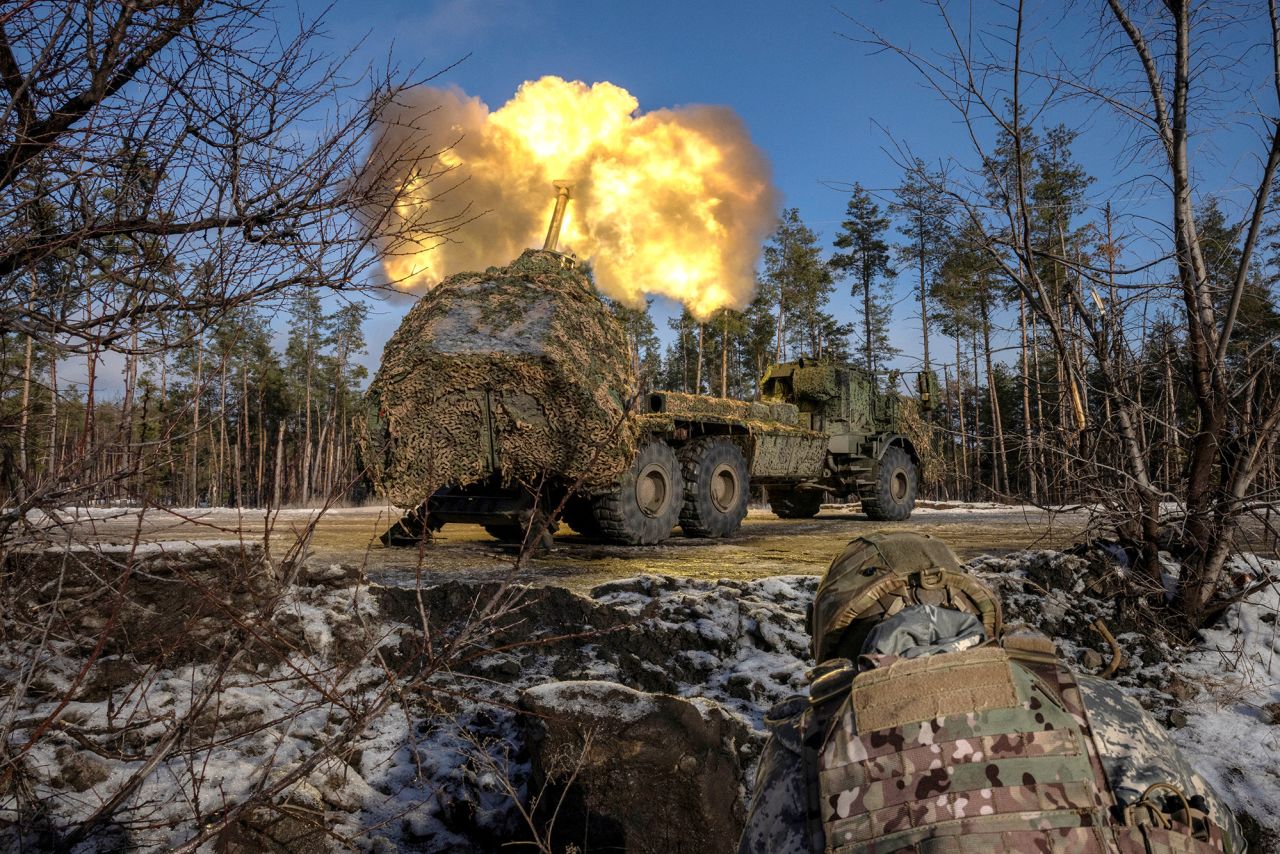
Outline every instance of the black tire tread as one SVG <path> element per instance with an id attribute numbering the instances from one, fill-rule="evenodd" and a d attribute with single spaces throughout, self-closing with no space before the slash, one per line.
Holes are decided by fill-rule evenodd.
<path id="1" fill-rule="evenodd" d="M 918 470 L 914 462 L 905 450 L 897 446 L 890 446 L 885 452 L 876 468 L 877 478 L 873 483 L 860 485 L 859 490 L 863 513 L 872 521 L 904 521 L 910 517 L 914 504 L 918 487 Z M 889 478 L 884 475 L 892 471 L 899 466 L 905 466 L 909 479 L 909 487 L 906 500 L 900 504 L 893 501 L 889 491 Z"/>
<path id="2" fill-rule="evenodd" d="M 646 544 L 644 533 L 637 530 L 635 525 L 628 524 L 623 506 L 623 499 L 621 487 L 592 496 L 592 510 L 602 538 L 625 545 L 637 545 Z M 681 475 L 679 462 L 677 458 L 671 472 L 674 482 L 676 496 L 682 495 Z M 675 455 L 673 451 L 661 441 L 655 441 L 639 449 L 632 465 L 634 470 L 642 456 L 652 445 L 660 445 Z M 660 542 L 670 536 L 669 530 L 655 542 Z M 673 517 L 672 529 L 675 522 Z"/>
<path id="3" fill-rule="evenodd" d="M 727 537 L 737 531 L 746 515 L 749 492 L 749 470 L 745 457 L 731 441 L 722 437 L 704 436 L 690 442 L 681 449 L 679 456 L 684 483 L 683 503 L 678 521 L 684 534 L 690 537 L 713 538 Z M 740 472 L 745 475 L 741 484 L 743 494 L 740 511 L 734 510 L 736 518 L 703 520 L 699 505 L 699 476 L 707 458 L 723 445 L 735 450 L 742 463 Z"/>
<path id="4" fill-rule="evenodd" d="M 769 494 L 770 504 L 773 513 L 780 518 L 789 519 L 802 519 L 813 518 L 819 512 L 822 501 L 821 493 L 814 491 L 771 489 Z"/>
<path id="5" fill-rule="evenodd" d="M 523 542 L 525 532 L 524 529 L 517 525 L 497 524 L 487 524 L 482 526 L 486 532 L 492 537 L 504 543 L 519 543 Z"/>
<path id="6" fill-rule="evenodd" d="M 598 537 L 601 533 L 600 526 L 595 516 L 591 499 L 587 496 L 576 495 L 570 497 L 566 503 L 561 517 L 562 521 L 579 534 L 588 537 Z"/>

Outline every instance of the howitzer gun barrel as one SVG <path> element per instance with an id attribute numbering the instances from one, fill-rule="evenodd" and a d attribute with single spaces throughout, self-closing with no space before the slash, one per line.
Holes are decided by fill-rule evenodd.
<path id="1" fill-rule="evenodd" d="M 557 190 L 556 204 L 544 243 L 543 250 L 548 251 L 557 251 L 558 242 L 568 202 L 571 196 L 571 182 L 563 181 L 557 181 L 553 183 Z"/>

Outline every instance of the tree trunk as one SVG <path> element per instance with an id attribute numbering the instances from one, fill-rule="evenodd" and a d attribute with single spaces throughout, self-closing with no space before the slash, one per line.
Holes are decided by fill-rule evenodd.
<path id="1" fill-rule="evenodd" d="M 991 421 L 993 433 L 993 491 L 1000 495 L 1005 496 L 1009 495 L 1007 459 L 1000 407 L 993 366 L 991 348 L 989 305 L 985 293 L 980 300 L 984 353 L 991 413 Z"/>
<path id="2" fill-rule="evenodd" d="M 202 392 L 203 342 L 203 329 L 196 337 L 195 345 L 197 349 L 196 356 L 196 364 L 193 388 L 193 427 L 191 439 L 191 506 L 197 506 L 199 499 L 199 488 L 198 483 L 200 435 L 201 430 L 200 411 Z"/>
<path id="3" fill-rule="evenodd" d="M 302 479 L 299 499 L 303 507 L 310 506 L 311 490 L 312 441 L 312 422 L 311 413 L 312 391 L 312 378 L 314 355 L 311 342 L 314 334 L 314 325 L 308 327 L 308 342 L 306 350 L 305 393 L 305 420 Z"/>
<path id="4" fill-rule="evenodd" d="M 874 350 L 872 340 L 872 307 L 870 294 L 871 276 L 864 274 L 862 277 L 863 293 L 865 356 L 865 361 L 868 372 L 873 376 L 875 375 L 875 367 Z"/>
<path id="5" fill-rule="evenodd" d="M 967 496 L 969 492 L 970 473 L 968 447 L 968 436 L 966 421 L 963 381 L 964 367 L 961 338 L 958 330 L 955 336 L 957 373 L 956 384 L 957 408 L 960 437 L 961 470 L 964 479 L 962 487 L 958 480 L 957 495 Z"/>
<path id="6" fill-rule="evenodd" d="M 1039 336 L 1037 315 L 1034 311 L 1030 313 L 1030 329 L 1031 369 L 1034 375 L 1035 427 L 1033 434 L 1036 467 L 1042 488 L 1042 496 L 1046 502 L 1051 500 L 1049 481 L 1045 452 L 1044 425 L 1044 400 L 1040 358 Z"/>
<path id="7" fill-rule="evenodd" d="M 682 314 L 678 334 L 678 345 L 680 350 L 682 371 L 681 378 L 682 391 L 686 393 L 690 392 L 689 385 L 688 344 L 685 333 L 685 328 L 684 317 Z"/>
<path id="8" fill-rule="evenodd" d="M 721 373 L 720 396 L 728 398 L 728 364 L 729 342 L 729 331 L 728 314 L 727 310 L 723 310 L 722 317 L 722 348 Z"/>
<path id="9" fill-rule="evenodd" d="M 22 483 L 29 474 L 28 445 L 28 435 L 30 419 L 31 392 L 34 348 L 34 337 L 28 332 L 25 336 L 25 345 L 20 418 L 18 464 L 20 475 L 18 482 Z M 28 314 L 32 309 L 37 286 L 37 279 L 33 268 L 30 273 L 30 286 L 27 304 Z"/>
<path id="10" fill-rule="evenodd" d="M 50 389 L 49 444 L 49 459 L 48 468 L 51 473 L 56 472 L 60 459 L 58 452 L 58 443 L 59 437 L 58 424 L 59 410 L 58 399 L 59 393 L 57 372 L 58 356 L 57 348 L 53 348 L 50 354 L 50 363 L 49 367 L 50 377 L 49 383 Z"/>
<path id="11" fill-rule="evenodd" d="M 229 493 L 225 485 L 226 465 L 228 454 L 227 427 L 227 372 L 228 356 L 224 353 L 221 360 L 219 386 L 219 432 L 218 455 L 216 467 L 216 487 L 217 493 L 215 497 L 216 506 L 223 506 Z"/>
<path id="12" fill-rule="evenodd" d="M 923 212 L 921 212 L 919 220 L 920 224 L 919 265 L 920 287 L 919 295 L 921 310 L 923 354 L 923 369 L 926 373 L 930 369 L 929 334 L 929 323 L 927 305 L 926 260 L 926 249 Z"/>
<path id="13" fill-rule="evenodd" d="M 244 483 L 246 479 L 243 464 L 251 460 L 250 451 L 249 411 L 250 400 L 248 392 L 246 359 L 240 359 L 241 398 L 239 409 L 240 418 L 237 423 L 236 452 L 236 474 L 235 481 L 237 506 L 243 508 L 245 504 Z"/>
<path id="14" fill-rule="evenodd" d="M 694 393 L 700 395 L 703 393 L 702 382 L 705 327 L 705 323 L 699 322 L 697 343 Z"/>
<path id="15" fill-rule="evenodd" d="M 277 428 L 276 444 L 274 464 L 273 491 L 273 497 L 272 506 L 277 509 L 281 508 L 282 492 L 282 479 L 284 444 L 284 437 L 285 421 L 281 420 Z"/>
<path id="16" fill-rule="evenodd" d="M 1025 295 L 1019 291 L 1020 348 L 1021 353 L 1023 429 L 1023 451 L 1021 455 L 1027 475 L 1027 486 L 1030 499 L 1033 504 L 1038 503 L 1039 496 L 1038 483 L 1038 475 L 1033 447 L 1033 436 L 1031 410 L 1029 347 Z"/>
<path id="17" fill-rule="evenodd" d="M 972 348 L 973 366 L 973 381 L 975 386 L 973 398 L 974 411 L 973 415 L 974 455 L 974 475 L 971 482 L 975 488 L 980 482 L 982 471 L 982 444 L 980 413 L 980 397 L 977 386 L 978 380 L 981 375 L 979 364 L 979 331 L 976 327 L 973 332 Z"/>
<path id="18" fill-rule="evenodd" d="M 777 335 L 774 361 L 781 363 L 784 359 L 784 301 L 782 293 L 782 284 L 779 282 L 779 293 L 776 324 L 777 326 Z"/>

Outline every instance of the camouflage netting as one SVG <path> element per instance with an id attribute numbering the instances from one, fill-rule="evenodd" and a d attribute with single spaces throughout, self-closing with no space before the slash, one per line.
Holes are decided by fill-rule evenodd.
<path id="1" fill-rule="evenodd" d="M 362 449 L 378 492 L 399 506 L 415 506 L 443 485 L 468 485 L 491 475 L 495 458 L 504 482 L 531 482 L 548 473 L 592 487 L 611 483 L 634 455 L 634 428 L 626 407 L 637 386 L 625 334 L 610 315 L 585 276 L 557 253 L 529 250 L 509 266 L 451 276 L 423 297 L 410 311 L 386 347 L 381 366 L 366 397 L 368 413 L 361 432 Z"/>
<path id="2" fill-rule="evenodd" d="M 792 375 L 792 390 L 797 400 L 823 400 L 840 397 L 840 389 L 833 365 L 818 363 L 812 363 L 796 369 Z"/>
<path id="3" fill-rule="evenodd" d="M 920 409 L 919 401 L 915 398 L 902 396 L 898 401 L 898 425 L 901 433 L 911 441 L 920 456 L 919 481 L 921 487 L 934 485 L 940 482 L 945 473 L 943 462 L 938 452 L 939 436 L 931 422 L 927 421 Z"/>
<path id="4" fill-rule="evenodd" d="M 798 409 L 794 404 L 744 401 L 684 393 L 663 391 L 656 393 L 651 398 L 662 401 L 661 412 L 676 418 L 717 421 L 723 423 L 733 423 L 758 424 L 761 429 L 771 429 L 781 424 L 795 426 L 798 422 Z"/>

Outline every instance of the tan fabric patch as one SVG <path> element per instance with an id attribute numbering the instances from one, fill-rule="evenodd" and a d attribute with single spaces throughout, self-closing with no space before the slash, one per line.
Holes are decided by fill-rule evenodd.
<path id="1" fill-rule="evenodd" d="M 1005 635 L 1001 641 L 1003 647 L 1015 658 L 1023 654 L 1033 658 L 1041 658 L 1056 659 L 1057 655 L 1055 643 L 1049 638 L 1039 632 L 1023 630 Z"/>
<path id="2" fill-rule="evenodd" d="M 889 729 L 946 716 L 1015 707 L 1018 701 L 1008 657 L 1003 649 L 981 648 L 972 650 L 896 662 L 886 667 L 860 674 L 854 682 L 851 694 L 858 734 Z"/>

